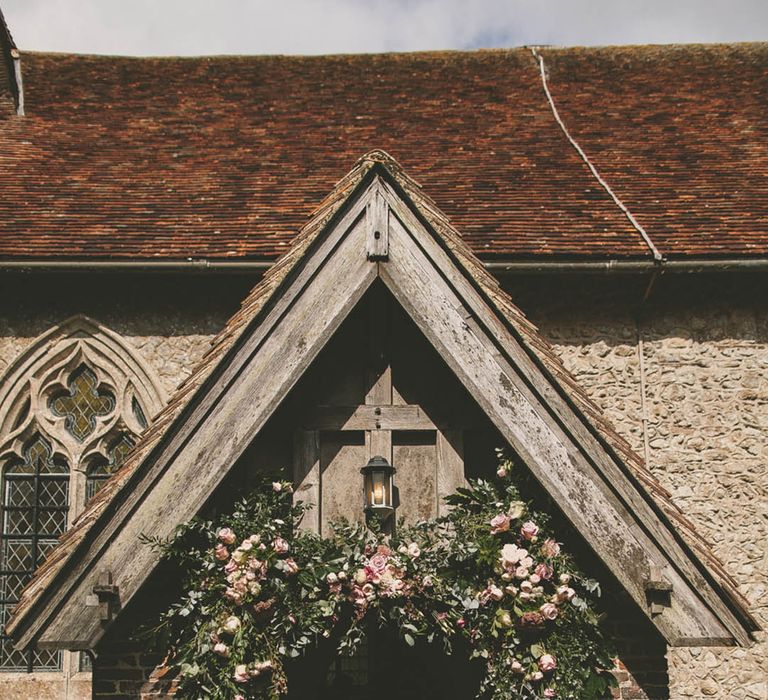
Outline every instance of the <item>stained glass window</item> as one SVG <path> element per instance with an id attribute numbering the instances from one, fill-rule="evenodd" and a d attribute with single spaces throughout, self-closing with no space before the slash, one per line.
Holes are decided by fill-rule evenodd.
<path id="1" fill-rule="evenodd" d="M 100 456 L 93 458 L 87 470 L 86 493 L 86 504 L 95 495 L 112 473 L 121 466 L 135 441 L 129 434 L 123 433 L 116 438 L 108 447 L 108 459 Z"/>
<path id="2" fill-rule="evenodd" d="M 50 399 L 50 408 L 54 415 L 65 418 L 66 429 L 76 438 L 80 441 L 84 440 L 96 429 L 97 417 L 110 415 L 115 410 L 115 398 L 112 393 L 99 387 L 96 374 L 83 364 L 69 376 L 68 393 L 60 393 Z"/>
<path id="3" fill-rule="evenodd" d="M 66 528 L 69 497 L 69 469 L 65 460 L 53 454 L 51 445 L 40 435 L 32 438 L 24 447 L 23 458 L 9 462 L 4 472 L 2 509 L 2 537 L 0 547 L 0 622 L 4 625 L 23 588 L 36 568 Z M 14 650 L 9 641 L 4 636 L 0 640 L 0 668 L 4 671 L 60 670 L 61 666 L 61 653 L 53 651 L 22 652 Z"/>

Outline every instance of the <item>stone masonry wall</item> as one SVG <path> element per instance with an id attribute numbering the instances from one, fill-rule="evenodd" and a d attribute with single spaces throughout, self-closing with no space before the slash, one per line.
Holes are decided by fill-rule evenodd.
<path id="1" fill-rule="evenodd" d="M 520 284 L 511 289 L 516 300 L 557 349 L 564 362 L 638 452 L 645 455 L 651 469 L 703 535 L 711 541 L 763 626 L 768 625 L 768 290 L 765 281 L 675 278 L 658 282 L 646 304 L 640 304 L 648 280 L 613 282 L 566 280 L 553 287 L 552 281 Z M 712 698 L 762 700 L 768 698 L 768 643 L 763 632 L 758 643 L 749 649 L 703 648 L 673 649 L 668 652 L 671 700 Z M 643 430 L 645 405 L 647 428 Z"/>

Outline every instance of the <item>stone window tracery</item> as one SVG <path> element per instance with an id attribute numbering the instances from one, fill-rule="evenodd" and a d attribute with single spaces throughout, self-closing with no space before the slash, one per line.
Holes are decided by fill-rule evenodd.
<path id="1" fill-rule="evenodd" d="M 138 356 L 116 333 L 83 316 L 73 318 L 43 334 L 9 368 L 0 381 L 0 467 L 2 475 L 0 532 L 0 624 L 4 624 L 27 581 L 61 534 L 113 472 L 121 466 L 140 433 L 147 427 L 147 415 L 153 415 L 165 402 L 158 380 L 146 369 Z M 0 636 L 0 671 L 61 671 L 63 656 L 58 652 L 16 652 L 5 638 Z"/>

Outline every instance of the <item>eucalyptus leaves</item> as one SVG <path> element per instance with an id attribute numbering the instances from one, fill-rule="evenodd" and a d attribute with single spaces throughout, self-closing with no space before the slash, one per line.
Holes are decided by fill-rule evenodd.
<path id="1" fill-rule="evenodd" d="M 297 529 L 304 507 L 293 504 L 289 482 L 266 483 L 216 522 L 196 521 L 182 528 L 171 542 L 160 544 L 165 556 L 178 562 L 185 572 L 187 594 L 161 620 L 171 646 L 169 663 L 178 673 L 180 697 L 247 700 L 282 697 L 288 692 L 288 666 L 296 666 L 321 643 L 334 644 L 340 654 L 353 654 L 371 621 L 395 629 L 404 644 L 442 644 L 446 655 L 459 647 L 470 650 L 468 663 L 482 664 L 484 670 L 478 696 L 492 700 L 527 698 L 602 698 L 613 677 L 604 672 L 613 665 L 591 601 L 599 592 L 598 584 L 579 575 L 553 535 L 545 530 L 546 517 L 523 503 L 510 477 L 511 463 L 502 462 L 495 481 L 476 480 L 447 499 L 453 509 L 448 516 L 399 529 L 395 537 L 386 537 L 347 522 L 336 523 L 332 537 L 324 538 Z"/>

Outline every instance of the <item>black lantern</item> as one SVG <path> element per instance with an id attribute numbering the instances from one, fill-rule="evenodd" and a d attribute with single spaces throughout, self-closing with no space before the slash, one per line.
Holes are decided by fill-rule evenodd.
<path id="1" fill-rule="evenodd" d="M 360 471 L 364 478 L 364 508 L 367 514 L 378 516 L 381 520 L 385 520 L 395 512 L 394 497 L 393 476 L 396 471 L 382 456 L 373 456 Z"/>

